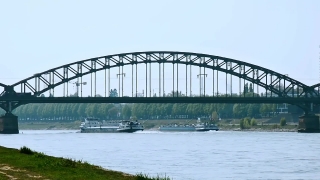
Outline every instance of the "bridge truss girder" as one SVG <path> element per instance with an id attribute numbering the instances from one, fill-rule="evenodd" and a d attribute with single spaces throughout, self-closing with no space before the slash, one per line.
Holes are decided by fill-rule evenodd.
<path id="1" fill-rule="evenodd" d="M 82 82 L 82 77 L 89 74 L 93 74 L 99 71 L 131 65 L 158 63 L 159 65 L 165 63 L 189 66 L 195 66 L 206 69 L 212 70 L 213 72 L 217 71 L 232 75 L 253 83 L 257 86 L 265 88 L 266 92 L 268 91 L 272 93 L 280 98 L 320 98 L 319 85 L 312 86 L 310 87 L 298 81 L 287 76 L 259 66 L 233 59 L 217 56 L 204 54 L 185 52 L 155 51 L 148 52 L 139 52 L 118 54 L 98 57 L 80 61 L 68 64 L 39 73 L 9 86 L 3 85 L 7 88 L 1 93 L 1 96 L 14 96 L 15 92 L 20 90 L 20 94 L 26 94 L 30 92 L 32 96 L 38 97 L 43 93 L 52 90 L 54 95 L 54 88 L 61 85 L 69 82 L 75 79 L 81 78 L 81 84 Z M 18 103 L 12 107 L 17 107 L 21 103 Z M 40 84 L 45 84 L 45 86 L 41 88 Z M 284 85 L 281 89 L 281 84 Z"/>

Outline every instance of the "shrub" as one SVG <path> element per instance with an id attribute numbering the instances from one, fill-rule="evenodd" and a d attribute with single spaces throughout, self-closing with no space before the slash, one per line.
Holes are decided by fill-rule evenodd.
<path id="1" fill-rule="evenodd" d="M 67 159 L 62 159 L 62 163 L 61 164 L 65 167 L 76 167 L 77 162 L 76 161 L 72 159 L 66 158 Z"/>
<path id="2" fill-rule="evenodd" d="M 240 128 L 243 129 L 250 129 L 250 119 L 248 118 L 243 118 L 245 119 L 241 119 L 240 122 Z"/>
<path id="3" fill-rule="evenodd" d="M 40 152 L 39 153 L 37 152 L 33 155 L 37 158 L 45 158 L 46 156 L 44 153 Z"/>
<path id="4" fill-rule="evenodd" d="M 35 153 L 29 148 L 25 146 L 24 146 L 20 148 L 20 153 L 31 155 Z"/>
<path id="5" fill-rule="evenodd" d="M 240 122 L 240 128 L 243 129 L 244 129 L 244 119 L 241 119 Z"/>
<path id="6" fill-rule="evenodd" d="M 164 177 L 160 177 L 158 174 L 156 177 L 150 177 L 146 174 L 138 173 L 136 176 L 136 180 L 170 180 L 170 178 L 165 175 Z"/>
<path id="7" fill-rule="evenodd" d="M 256 126 L 257 124 L 257 122 L 253 117 L 250 122 L 251 126 Z"/>
<path id="8" fill-rule="evenodd" d="M 284 117 L 280 119 L 280 126 L 285 126 L 286 124 L 286 119 Z"/>

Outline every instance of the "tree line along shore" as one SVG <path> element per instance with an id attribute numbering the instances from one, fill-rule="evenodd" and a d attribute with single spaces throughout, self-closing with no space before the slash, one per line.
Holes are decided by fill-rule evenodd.
<path id="1" fill-rule="evenodd" d="M 142 103 L 129 104 L 127 103 L 123 104 L 109 103 L 63 103 L 55 104 L 46 103 L 42 104 L 28 104 L 20 106 L 12 112 L 19 117 L 19 120 L 78 120 L 84 117 L 95 117 L 103 119 L 129 119 L 131 118 L 140 120 L 153 119 L 195 119 L 199 117 L 209 117 L 214 120 L 225 119 L 241 119 L 247 117 L 258 119 L 265 118 L 271 118 L 281 113 L 283 104 L 224 104 L 208 104 L 201 103 L 197 104 L 191 103 L 148 103 L 150 104 Z M 301 114 L 304 112 L 297 107 L 292 105 L 286 105 L 288 113 L 294 113 Z M 4 111 L 0 109 L 0 114 L 4 114 Z"/>

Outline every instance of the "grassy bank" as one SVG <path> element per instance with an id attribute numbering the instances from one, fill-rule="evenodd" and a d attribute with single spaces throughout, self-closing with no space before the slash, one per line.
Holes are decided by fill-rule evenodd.
<path id="1" fill-rule="evenodd" d="M 81 121 L 65 121 L 57 122 L 35 121 L 31 122 L 23 121 L 19 121 L 19 129 L 22 130 L 79 130 L 79 127 L 81 123 Z"/>
<path id="2" fill-rule="evenodd" d="M 121 172 L 108 170 L 102 168 L 98 166 L 95 166 L 85 162 L 62 158 L 58 158 L 46 155 L 42 153 L 35 152 L 26 147 L 23 147 L 19 150 L 15 149 L 7 148 L 0 146 L 0 179 L 6 180 L 17 179 L 30 180 L 34 179 L 43 180 L 45 179 L 58 180 L 62 179 L 67 180 L 84 180 L 88 179 L 93 180 L 157 180 L 169 180 L 169 177 L 148 177 L 148 175 L 140 174 L 134 175 L 126 174 Z"/>

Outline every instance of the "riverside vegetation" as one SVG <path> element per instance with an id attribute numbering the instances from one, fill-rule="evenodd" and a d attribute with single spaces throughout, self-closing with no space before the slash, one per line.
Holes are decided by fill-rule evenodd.
<path id="1" fill-rule="evenodd" d="M 290 124 L 292 125 L 287 124 L 286 120 L 285 118 L 281 118 L 279 124 L 275 123 L 269 124 L 263 124 L 263 122 L 261 122 L 258 124 L 257 120 L 253 118 L 244 118 L 239 121 L 239 130 L 248 131 L 278 131 L 282 132 L 286 131 L 289 132 L 293 132 L 297 131 L 297 124 Z"/>
<path id="2" fill-rule="evenodd" d="M 118 118 L 125 119 L 133 118 L 140 119 L 178 119 L 182 118 L 187 119 L 194 119 L 198 117 L 211 117 L 214 119 L 232 119 L 230 118 L 240 119 L 246 117 L 262 118 L 266 117 L 270 118 L 278 114 L 284 104 L 248 104 L 226 103 L 134 103 L 136 104 L 124 103 L 119 104 L 115 103 L 59 103 L 57 104 L 44 103 L 40 104 L 28 104 L 20 106 L 12 112 L 21 119 L 32 120 L 76 120 L 82 117 L 96 117 L 102 119 L 114 119 Z M 244 92 L 246 97 L 258 97 L 262 95 L 254 93 L 251 86 L 246 85 Z M 288 111 L 300 114 L 304 112 L 296 106 L 292 105 L 287 105 Z M 175 96 L 183 97 L 184 95 L 179 92 L 174 92 Z M 173 92 L 164 95 L 169 97 L 172 96 Z M 0 114 L 5 112 L 1 109 L 0 110 Z M 239 95 L 234 95 L 232 96 L 236 97 Z"/>
<path id="3" fill-rule="evenodd" d="M 65 158 L 59 158 L 46 155 L 44 153 L 38 152 L 33 151 L 25 146 L 20 148 L 20 150 L 9 148 L 7 148 L 0 146 L 0 179 L 9 179 L 7 180 L 16 179 L 31 180 L 36 179 L 40 180 L 45 179 L 58 179 L 73 180 L 75 179 L 106 180 L 170 180 L 170 177 L 159 177 L 161 176 L 153 177 L 149 177 L 148 175 L 141 173 L 134 175 L 124 173 L 116 171 L 107 170 L 80 160 L 76 160 Z"/>

